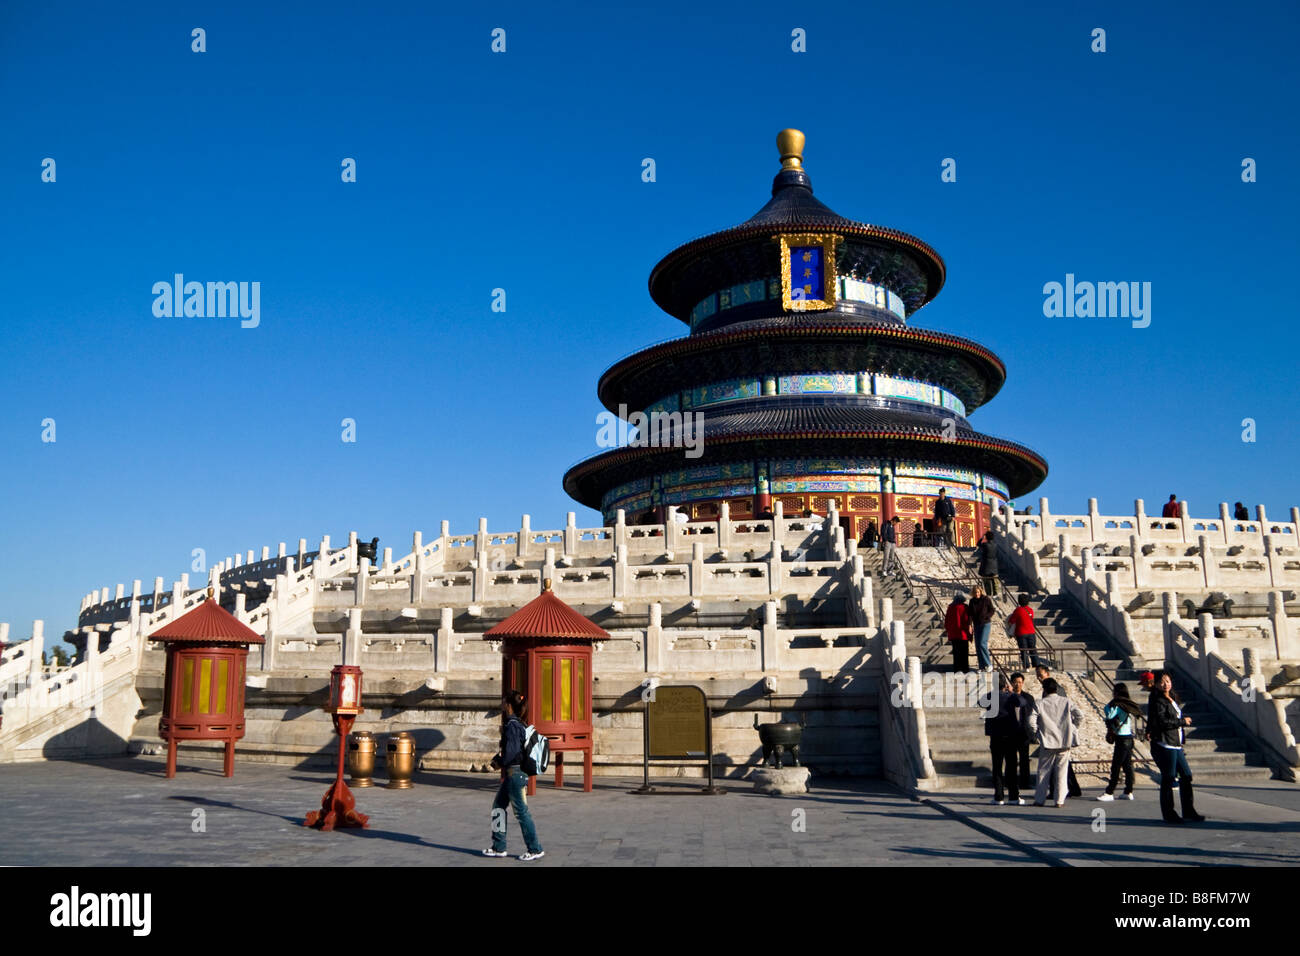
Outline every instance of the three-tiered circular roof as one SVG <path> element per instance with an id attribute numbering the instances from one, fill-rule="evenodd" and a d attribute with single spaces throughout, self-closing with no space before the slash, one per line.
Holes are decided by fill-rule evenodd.
<path id="1" fill-rule="evenodd" d="M 692 326 L 691 335 L 655 345 L 621 359 L 604 372 L 597 387 L 601 403 L 615 414 L 643 411 L 662 402 L 686 412 L 690 390 L 737 380 L 768 380 L 781 375 L 860 373 L 921 382 L 950 393 L 969 414 L 995 396 L 1006 379 L 1006 367 L 991 350 L 962 337 L 909 325 L 907 319 L 937 295 L 946 279 L 944 261 L 929 245 L 906 233 L 844 218 L 813 196 L 811 181 L 802 167 L 803 134 L 789 129 L 777 136 L 783 167 L 774 179 L 771 200 L 746 222 L 678 246 L 655 266 L 649 278 L 650 295 L 663 310 Z M 564 479 L 565 490 L 578 501 L 599 510 L 608 491 L 632 480 L 677 469 L 761 458 L 890 458 L 946 462 L 1000 477 L 1014 498 L 1036 488 L 1047 475 L 1047 463 L 1028 447 L 971 430 L 963 415 L 943 405 L 879 395 L 872 393 L 814 395 L 789 393 L 740 396 L 688 409 L 702 416 L 701 456 L 684 460 L 682 447 L 622 447 L 607 451 L 571 467 Z M 831 294 L 814 308 L 790 300 L 790 243 L 815 244 L 819 238 L 834 237 L 825 247 L 831 277 L 898 297 L 899 306 L 882 307 L 880 298 Z M 787 286 L 786 298 L 772 294 L 778 276 Z"/>

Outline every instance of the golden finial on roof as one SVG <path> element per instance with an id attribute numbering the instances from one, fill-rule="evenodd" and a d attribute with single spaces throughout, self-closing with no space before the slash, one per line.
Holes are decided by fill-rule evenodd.
<path id="1" fill-rule="evenodd" d="M 805 142 L 805 135 L 797 129 L 784 129 L 778 133 L 777 143 L 783 168 L 802 168 L 802 159 Z"/>
<path id="2" fill-rule="evenodd" d="M 552 588 L 552 581 L 549 577 L 544 580 L 544 591 L 550 591 Z"/>

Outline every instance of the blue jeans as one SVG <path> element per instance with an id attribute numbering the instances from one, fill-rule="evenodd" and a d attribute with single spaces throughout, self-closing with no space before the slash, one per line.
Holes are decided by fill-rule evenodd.
<path id="1" fill-rule="evenodd" d="M 992 665 L 990 649 L 990 639 L 992 623 L 988 622 L 980 626 L 977 637 L 976 646 L 978 665 L 980 669 L 990 669 Z"/>
<path id="2" fill-rule="evenodd" d="M 507 845 L 506 822 L 506 806 L 513 806 L 527 849 L 532 853 L 541 852 L 542 848 L 538 842 L 534 824 L 526 802 L 526 789 L 529 776 L 518 768 L 512 768 L 501 783 L 493 803 L 492 822 L 492 849 L 498 852 L 505 852 Z"/>

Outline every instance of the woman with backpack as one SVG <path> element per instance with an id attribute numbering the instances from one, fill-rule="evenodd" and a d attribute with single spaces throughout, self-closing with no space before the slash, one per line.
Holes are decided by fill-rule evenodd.
<path id="1" fill-rule="evenodd" d="M 506 806 L 513 806 L 527 850 L 518 858 L 522 861 L 532 861 L 544 856 L 526 800 L 526 792 L 529 776 L 523 766 L 526 759 L 526 728 L 521 719 L 524 712 L 524 697 L 518 690 L 512 690 L 503 697 L 501 708 L 503 724 L 499 754 L 493 758 L 492 767 L 501 771 L 502 780 L 493 804 L 491 831 L 492 846 L 482 851 L 485 857 L 507 857 Z"/>
<path id="2" fill-rule="evenodd" d="M 1109 781 L 1104 793 L 1096 799 L 1104 802 L 1113 801 L 1121 770 L 1124 774 L 1125 789 L 1121 799 L 1132 800 L 1134 785 L 1133 752 L 1135 738 L 1136 720 L 1142 716 L 1141 707 L 1132 700 L 1125 683 L 1116 683 L 1112 699 L 1106 706 L 1104 712 L 1107 731 L 1106 740 L 1114 745 Z"/>

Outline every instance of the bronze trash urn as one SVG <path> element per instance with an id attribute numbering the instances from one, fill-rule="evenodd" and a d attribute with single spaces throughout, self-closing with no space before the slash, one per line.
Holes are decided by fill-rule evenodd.
<path id="1" fill-rule="evenodd" d="M 348 749 L 349 763 L 349 771 L 352 781 L 352 785 L 359 788 L 372 786 L 375 761 L 375 736 L 369 731 L 358 731 L 350 736 Z"/>
<path id="2" fill-rule="evenodd" d="M 387 743 L 386 760 L 389 779 L 387 789 L 410 789 L 413 785 L 412 781 L 415 757 L 414 739 L 409 732 L 399 732 L 390 736 Z"/>

